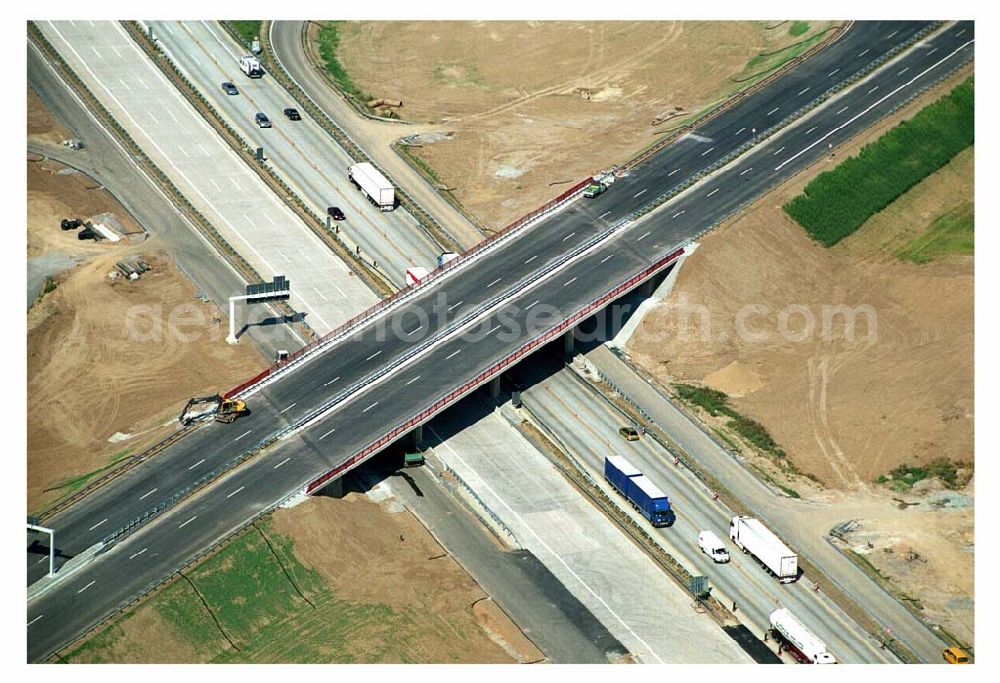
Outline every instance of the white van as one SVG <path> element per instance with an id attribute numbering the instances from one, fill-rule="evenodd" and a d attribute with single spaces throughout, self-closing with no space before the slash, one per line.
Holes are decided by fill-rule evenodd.
<path id="1" fill-rule="evenodd" d="M 699 532 L 698 544 L 702 551 L 710 557 L 717 563 L 726 563 L 730 561 L 730 557 L 728 551 L 720 538 L 714 532 L 707 530 Z"/>

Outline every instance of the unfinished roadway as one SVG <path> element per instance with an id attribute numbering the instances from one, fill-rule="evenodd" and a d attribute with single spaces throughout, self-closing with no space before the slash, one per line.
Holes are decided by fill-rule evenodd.
<path id="1" fill-rule="evenodd" d="M 44 656 L 72 633 L 110 610 L 119 596 L 128 596 L 281 497 L 343 461 L 373 439 L 356 428 L 362 415 L 364 425 L 394 425 L 507 355 L 510 348 L 552 326 L 552 319 L 531 330 L 524 325 L 533 307 L 544 302 L 565 314 L 593 300 L 597 293 L 648 266 L 652 256 L 664 254 L 825 153 L 824 144 L 837 144 L 886 114 L 890 108 L 926 87 L 931 80 L 971 58 L 971 25 L 959 25 L 933 38 L 933 44 L 915 49 L 851 94 L 850 104 L 834 107 L 832 101 L 647 217 L 622 228 L 541 281 L 511 291 L 500 306 L 521 326 L 519 334 L 507 335 L 507 324 L 495 329 L 496 311 L 484 313 L 478 344 L 456 337 L 441 341 L 397 369 L 395 381 L 373 384 L 344 398 L 335 410 L 212 487 L 211 492 L 161 514 L 159 522 L 131 536 L 80 574 L 80 586 L 69 580 L 29 606 L 29 657 Z M 678 171 L 656 174 L 643 165 L 595 201 L 574 205 L 529 231 L 533 239 L 513 239 L 397 308 L 391 319 L 413 335 L 390 335 L 386 341 L 345 342 L 254 395 L 255 414 L 227 430 L 212 425 L 180 441 L 206 439 L 197 456 L 226 460 L 264 434 L 303 417 L 303 412 L 335 397 L 352 376 L 361 379 L 414 351 L 426 335 L 451 330 L 457 316 L 527 276 L 539 277 L 538 268 L 555 268 L 564 255 L 649 201 L 644 195 L 670 187 L 675 176 L 687 177 L 710 164 L 713 153 L 724 154 L 741 144 L 735 121 L 731 138 L 703 134 L 684 140 L 654 157 L 650 168 L 674 167 Z M 726 113 L 749 122 L 763 120 L 774 103 L 772 89 L 814 64 L 813 59 Z M 849 42 L 853 31 L 815 58 L 826 57 L 810 75 L 822 81 L 831 51 L 839 49 L 842 61 L 863 68 L 862 50 Z M 79 519 L 73 526 L 85 530 L 97 523 L 90 540 L 123 519 L 114 507 L 107 508 L 118 519 Z M 858 34 L 870 44 L 875 32 L 899 34 L 921 28 L 902 23 L 902 29 L 877 24 Z M 119 563 L 145 557 L 128 576 L 109 581 Z M 115 505 L 127 507 L 146 491 L 138 487 L 116 498 Z M 439 290 L 450 301 L 435 320 L 431 308 Z M 337 431 L 337 452 L 330 452 L 322 441 Z M 188 485 L 196 475 L 180 473 L 180 480 L 168 486 Z M 213 463 L 192 461 L 191 470 Z M 747 111 L 740 110 L 757 97 L 759 101 Z M 409 327 L 426 319 L 421 330 Z M 85 548 L 88 531 L 80 533 Z"/>

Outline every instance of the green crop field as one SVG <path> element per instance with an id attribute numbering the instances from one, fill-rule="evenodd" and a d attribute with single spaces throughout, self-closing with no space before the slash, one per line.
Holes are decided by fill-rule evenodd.
<path id="1" fill-rule="evenodd" d="M 861 227 L 869 217 L 885 208 L 902 194 L 947 163 L 957 154 L 974 143 L 974 84 L 971 76 L 944 97 L 921 110 L 911 119 L 900 124 L 832 170 L 820 174 L 806 186 L 803 194 L 796 197 L 785 205 L 784 210 L 804 228 L 811 237 L 824 246 L 832 246 Z"/>
<path id="2" fill-rule="evenodd" d="M 974 251 L 974 207 L 972 202 L 965 202 L 959 206 L 937 217 L 932 223 L 926 232 L 915 238 L 896 254 L 899 258 L 917 263 L 926 263 L 941 257 L 956 255 L 971 255 Z"/>

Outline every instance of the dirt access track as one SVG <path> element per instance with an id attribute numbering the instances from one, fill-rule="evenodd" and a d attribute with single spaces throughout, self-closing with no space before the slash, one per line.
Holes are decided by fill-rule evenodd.
<path id="1" fill-rule="evenodd" d="M 411 150 L 471 214 L 488 228 L 497 229 L 547 201 L 574 182 L 637 154 L 664 134 L 822 39 L 816 35 L 834 22 L 759 22 L 755 21 L 619 22 L 386 22 L 340 22 L 338 58 L 358 89 L 374 97 L 404 101 L 397 115 L 418 125 L 397 127 L 399 136 L 422 133 Z M 309 32 L 315 49 L 316 26 Z"/>
<path id="2" fill-rule="evenodd" d="M 266 363 L 252 345 L 228 346 L 224 341 L 226 329 L 215 308 L 197 300 L 194 286 L 156 246 L 155 237 L 138 244 L 79 241 L 75 231 L 60 231 L 59 219 L 111 213 L 125 226 L 134 225 L 128 213 L 90 178 L 50 162 L 27 162 L 28 254 L 32 260 L 59 256 L 70 267 L 51 277 L 55 288 L 31 306 L 27 314 L 27 406 L 28 508 L 32 512 L 87 483 L 87 477 L 125 455 L 136 453 L 177 428 L 176 414 L 187 397 L 227 389 L 259 371 Z M 108 274 L 123 257 L 140 254 L 153 270 L 135 281 L 109 279 Z"/>

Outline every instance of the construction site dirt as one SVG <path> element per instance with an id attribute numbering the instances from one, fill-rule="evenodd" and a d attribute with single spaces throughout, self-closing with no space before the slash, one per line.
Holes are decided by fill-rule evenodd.
<path id="1" fill-rule="evenodd" d="M 973 148 L 968 149 L 871 219 L 858 232 L 829 250 L 815 243 L 781 209 L 811 179 L 950 90 L 970 73 L 967 68 L 859 137 L 799 177 L 761 199 L 709 235 L 686 262 L 670 295 L 647 315 L 629 344 L 629 354 L 665 385 L 696 384 L 725 392 L 734 410 L 762 424 L 785 455 L 766 457 L 744 442 L 739 446 L 752 464 L 798 496 L 836 502 L 830 526 L 855 518 L 878 552 L 859 547 L 871 564 L 891 577 L 893 586 L 907 596 L 920 596 L 920 611 L 964 639 L 972 637 L 972 483 L 960 488 L 970 475 L 973 456 L 973 256 L 960 254 L 917 265 L 897 257 L 898 248 L 926 231 L 935 218 L 973 199 Z M 923 466 L 942 458 L 959 464 L 956 492 L 964 505 L 937 504 L 929 496 L 941 496 L 941 481 L 926 480 L 902 497 L 920 506 L 898 511 L 900 492 L 892 490 L 891 471 L 900 466 Z M 875 313 L 874 322 L 858 315 L 852 340 L 843 318 L 825 339 L 821 323 L 823 307 L 841 304 Z M 699 418 L 724 435 L 731 418 L 698 411 Z M 740 334 L 737 321 L 748 306 L 754 307 L 753 335 Z M 815 334 L 802 340 L 798 334 L 806 315 L 816 316 Z M 927 562 L 898 562 L 910 547 Z M 779 318 L 795 316 L 788 335 L 780 333 Z"/>
<path id="2" fill-rule="evenodd" d="M 403 101 L 395 114 L 418 125 L 398 128 L 398 137 L 415 135 L 410 153 L 482 224 L 496 230 L 589 175 L 632 156 L 683 123 L 822 40 L 821 33 L 834 22 L 527 22 L 343 22 L 338 25 L 340 40 L 337 56 L 355 86 L 373 97 Z M 309 33 L 315 49 L 318 30 L 314 24 Z"/>
<path id="3" fill-rule="evenodd" d="M 36 261 L 57 272 L 44 271 L 40 297 L 27 312 L 28 428 L 28 509 L 33 512 L 86 484 L 90 477 L 128 454 L 134 454 L 176 428 L 176 411 L 191 396 L 228 388 L 263 368 L 264 360 L 252 346 L 232 347 L 224 344 L 225 326 L 216 308 L 199 301 L 194 287 L 167 256 L 157 251 L 155 237 L 140 244 L 97 242 L 77 239 L 76 230 L 60 230 L 61 218 L 111 214 L 130 230 L 141 230 L 116 201 L 89 178 L 51 162 L 27 162 L 28 197 L 28 262 Z M 151 269 L 133 281 L 121 275 L 115 264 L 138 255 Z"/>

